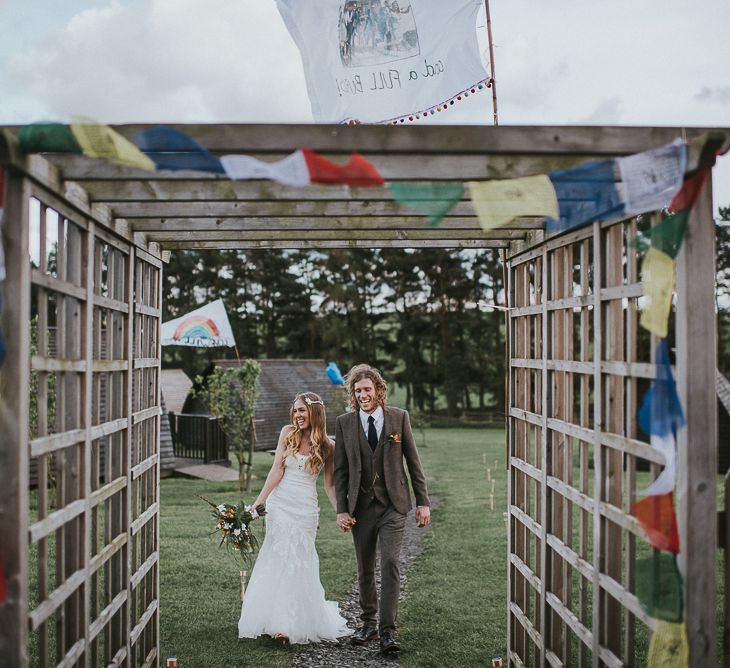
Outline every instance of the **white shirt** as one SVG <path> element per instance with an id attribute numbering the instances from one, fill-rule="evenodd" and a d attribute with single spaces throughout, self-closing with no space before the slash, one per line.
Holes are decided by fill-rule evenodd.
<path id="1" fill-rule="evenodd" d="M 384 426 L 384 412 L 382 406 L 378 406 L 371 414 L 369 414 L 361 409 L 359 409 L 359 415 L 362 427 L 367 439 L 369 427 L 368 419 L 371 415 L 374 419 L 374 424 L 379 440 Z"/>

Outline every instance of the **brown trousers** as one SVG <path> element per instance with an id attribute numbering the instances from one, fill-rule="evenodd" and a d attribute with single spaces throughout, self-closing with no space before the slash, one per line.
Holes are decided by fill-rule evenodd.
<path id="1" fill-rule="evenodd" d="M 362 610 L 361 619 L 364 625 L 375 627 L 378 605 L 375 577 L 376 552 L 379 541 L 380 546 L 381 590 L 379 609 L 379 632 L 394 631 L 397 617 L 400 586 L 399 558 L 404 534 L 406 515 L 399 513 L 390 503 L 386 506 L 376 499 L 362 507 L 359 502 L 355 514 L 357 521 L 352 530 L 358 569 L 359 598 Z"/>

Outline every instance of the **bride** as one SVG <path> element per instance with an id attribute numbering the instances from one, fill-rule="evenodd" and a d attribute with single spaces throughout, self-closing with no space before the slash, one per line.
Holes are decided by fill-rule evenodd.
<path id="1" fill-rule="evenodd" d="M 319 512 L 316 488 L 317 475 L 324 469 L 324 487 L 330 503 L 336 506 L 333 478 L 333 456 L 334 444 L 326 435 L 325 405 L 316 393 L 306 392 L 296 396 L 291 409 L 291 424 L 282 427 L 273 464 L 264 485 L 253 506 L 266 503 L 266 534 L 245 594 L 239 621 L 239 638 L 253 638 L 266 634 L 284 642 L 303 643 L 332 640 L 350 633 L 335 601 L 326 601 L 319 576 L 319 561 L 315 546 Z"/>

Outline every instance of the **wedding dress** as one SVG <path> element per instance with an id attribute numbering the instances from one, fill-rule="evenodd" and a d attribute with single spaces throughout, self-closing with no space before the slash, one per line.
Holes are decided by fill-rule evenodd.
<path id="1" fill-rule="evenodd" d="M 336 602 L 326 600 L 319 576 L 319 560 L 315 547 L 319 511 L 316 488 L 317 475 L 310 472 L 305 464 L 310 455 L 298 455 L 287 457 L 283 478 L 267 498 L 266 534 L 246 589 L 239 622 L 239 637 L 254 638 L 264 634 L 270 635 L 283 634 L 293 643 L 304 643 L 335 639 L 352 632 L 346 627 L 346 620 L 341 616 Z"/>

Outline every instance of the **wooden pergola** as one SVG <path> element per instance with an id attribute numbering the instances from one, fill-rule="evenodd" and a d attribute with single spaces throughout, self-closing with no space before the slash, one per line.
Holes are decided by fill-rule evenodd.
<path id="1" fill-rule="evenodd" d="M 9 599 L 0 609 L 0 654 L 19 666 L 28 665 L 29 633 L 41 665 L 159 665 L 159 328 L 162 310 L 161 277 L 169 252 L 181 249 L 447 247 L 504 249 L 509 275 L 509 555 L 509 665 L 631 665 L 635 625 L 654 626 L 636 598 L 634 561 L 641 534 L 629 508 L 637 493 L 636 460 L 649 460 L 657 472 L 663 461 L 636 433 L 637 384 L 654 377 L 653 358 L 637 347 L 637 302 L 643 293 L 637 272 L 637 254 L 628 243 L 637 228 L 636 220 L 602 222 L 547 239 L 540 219 L 521 219 L 495 231 L 483 231 L 466 196 L 435 229 L 427 226 L 427 218 L 394 201 L 388 189 L 317 185 L 294 189 L 266 181 L 238 181 L 200 172 L 145 172 L 71 154 L 22 155 L 14 138 L 18 128 L 7 127 L 0 137 L 0 165 L 7 173 L 3 238 L 7 259 L 6 300 L 1 322 L 9 355 L 0 373 L 0 550 L 9 584 Z M 243 154 L 274 162 L 305 146 L 337 162 L 358 151 L 372 162 L 387 182 L 461 182 L 543 174 L 591 160 L 628 155 L 709 131 L 697 128 L 236 125 L 176 125 L 215 155 Z M 714 228 L 709 184 L 695 207 L 678 265 L 676 321 L 676 376 L 688 423 L 679 437 L 678 511 L 681 528 L 686 615 L 694 665 L 716 665 L 715 399 Z M 29 518 L 29 470 L 32 461 L 39 471 L 38 514 Z M 31 376 L 39 386 L 35 434 L 29 434 Z M 38 352 L 30 354 L 31 299 L 38 319 Z M 47 226 L 55 226 L 54 267 L 48 266 Z M 152 126 L 126 125 L 113 128 L 128 138 Z M 52 504 L 45 486 L 52 472 L 60 483 Z M 37 243 L 41 263 L 31 268 L 26 249 Z M 57 333 L 53 352 L 46 341 L 51 321 Z M 728 130 L 712 130 L 718 146 L 727 141 Z M 46 404 L 50 390 L 58 396 L 52 416 Z M 573 608 L 574 574 L 578 580 L 579 609 Z M 115 409 L 99 408 L 102 393 Z M 56 579 L 51 587 L 44 580 L 55 567 Z"/>

